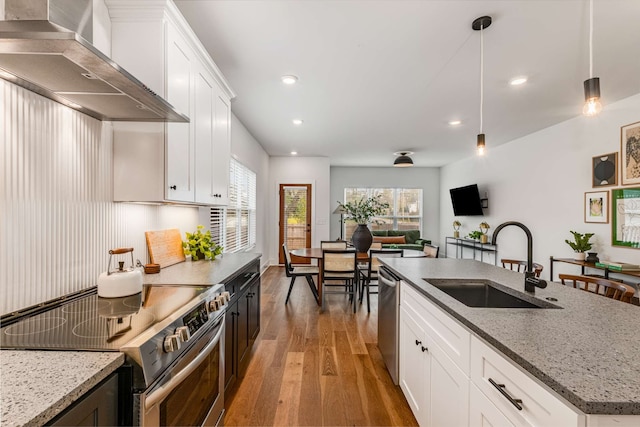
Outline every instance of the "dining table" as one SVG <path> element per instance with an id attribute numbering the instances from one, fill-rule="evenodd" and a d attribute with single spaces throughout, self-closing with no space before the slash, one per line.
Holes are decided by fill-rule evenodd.
<path id="1" fill-rule="evenodd" d="M 319 272 L 318 277 L 318 282 L 316 285 L 318 293 L 318 305 L 320 305 L 322 300 L 323 267 L 323 249 L 318 247 L 311 248 L 290 249 L 290 254 L 298 257 L 317 260 L 318 268 Z M 426 254 L 422 251 L 410 249 L 403 249 L 403 257 L 407 258 L 410 257 L 417 258 L 422 257 L 426 257 Z M 357 263 L 369 263 L 369 252 L 357 252 Z"/>

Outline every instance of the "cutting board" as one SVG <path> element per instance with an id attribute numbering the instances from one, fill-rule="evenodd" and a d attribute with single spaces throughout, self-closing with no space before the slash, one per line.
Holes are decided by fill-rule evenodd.
<path id="1" fill-rule="evenodd" d="M 151 263 L 159 264 L 161 268 L 164 268 L 185 261 L 185 256 L 183 251 L 181 235 L 179 229 L 166 229 L 168 230 L 150 231 L 145 232 L 146 239 Z"/>

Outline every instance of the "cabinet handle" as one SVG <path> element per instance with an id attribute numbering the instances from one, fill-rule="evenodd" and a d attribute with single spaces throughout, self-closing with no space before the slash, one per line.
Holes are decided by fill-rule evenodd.
<path id="1" fill-rule="evenodd" d="M 428 348 L 423 346 L 421 346 L 422 353 L 423 352 L 428 351 Z"/>
<path id="2" fill-rule="evenodd" d="M 495 382 L 492 378 L 487 379 L 505 398 L 519 410 L 523 409 L 522 405 L 523 401 L 520 399 L 515 399 L 504 389 L 506 388 L 505 384 L 499 384 Z"/>
<path id="3" fill-rule="evenodd" d="M 416 346 L 421 345 L 422 343 L 422 341 L 416 340 L 415 341 Z"/>
<path id="4" fill-rule="evenodd" d="M 172 190 L 177 190 L 177 186 L 175 185 L 173 185 L 168 188 Z"/>

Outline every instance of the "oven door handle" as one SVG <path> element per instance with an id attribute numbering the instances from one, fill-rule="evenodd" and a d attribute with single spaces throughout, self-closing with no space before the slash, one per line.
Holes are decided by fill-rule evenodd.
<path id="1" fill-rule="evenodd" d="M 147 411 L 165 398 L 174 388 L 188 377 L 213 350 L 221 338 L 224 328 L 221 327 L 211 341 L 186 367 L 177 374 L 171 378 L 168 382 L 146 397 L 144 405 Z M 223 316 L 222 319 L 219 323 L 225 320 Z"/>

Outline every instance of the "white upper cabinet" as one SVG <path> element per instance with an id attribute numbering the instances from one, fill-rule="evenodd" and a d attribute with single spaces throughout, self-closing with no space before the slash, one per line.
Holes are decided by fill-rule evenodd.
<path id="1" fill-rule="evenodd" d="M 190 118 L 190 123 L 114 123 L 114 201 L 120 201 L 195 203 L 201 205 L 225 205 L 228 201 L 230 143 L 230 100 L 234 95 L 219 70 L 171 0 L 145 2 L 126 0 L 106 0 L 112 20 L 112 57 L 140 80 L 147 82 L 151 90 L 162 96 L 178 110 Z"/>

